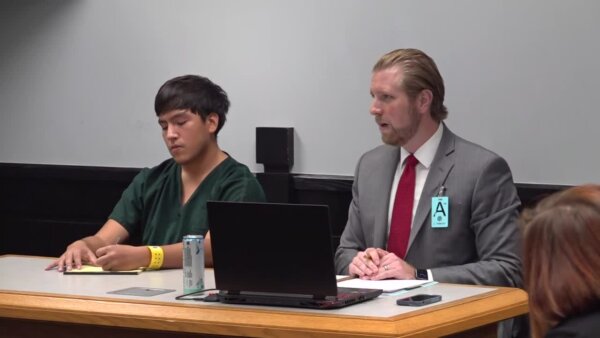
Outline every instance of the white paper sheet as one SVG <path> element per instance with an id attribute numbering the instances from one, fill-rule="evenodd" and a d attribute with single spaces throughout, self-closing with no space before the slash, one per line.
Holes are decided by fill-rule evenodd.
<path id="1" fill-rule="evenodd" d="M 371 289 L 382 289 L 384 292 L 389 293 L 394 292 L 402 290 L 408 290 L 419 287 L 424 284 L 430 283 L 432 281 L 424 280 L 399 280 L 393 279 L 373 281 L 374 280 L 363 280 L 358 278 L 354 278 L 349 280 L 338 282 L 338 287 L 362 288 Z"/>

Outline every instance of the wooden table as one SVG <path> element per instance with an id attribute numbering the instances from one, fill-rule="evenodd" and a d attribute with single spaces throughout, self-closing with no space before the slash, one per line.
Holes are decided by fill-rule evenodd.
<path id="1" fill-rule="evenodd" d="M 527 313 L 527 296 L 523 290 L 510 288 L 492 288 L 447 284 L 437 284 L 427 288 L 427 293 L 440 293 L 445 300 L 472 290 L 483 293 L 417 309 L 402 309 L 394 304 L 397 297 L 379 298 L 369 302 L 352 306 L 343 311 L 335 310 L 307 310 L 269 307 L 242 306 L 173 300 L 181 291 L 181 270 L 146 272 L 136 276 L 64 276 L 54 271 L 44 271 L 43 267 L 49 263 L 50 259 L 19 256 L 0 256 L 0 336 L 31 337 L 47 336 L 74 337 L 176 337 L 224 335 L 230 336 L 277 337 L 425 337 L 461 334 L 467 336 L 495 336 L 497 321 Z M 120 297 L 106 294 L 103 286 L 111 290 L 136 283 L 140 286 L 173 288 L 177 291 L 156 298 Z M 407 311 L 393 316 L 377 316 L 379 309 L 389 311 Z M 207 270 L 207 284 L 214 283 L 211 270 Z M 413 290 L 405 296 L 424 292 Z"/>

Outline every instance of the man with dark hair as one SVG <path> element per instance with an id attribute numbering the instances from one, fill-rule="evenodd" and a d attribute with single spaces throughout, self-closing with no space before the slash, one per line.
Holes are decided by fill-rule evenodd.
<path id="1" fill-rule="evenodd" d="M 517 220 L 520 203 L 508 164 L 496 154 L 480 146 L 465 140 L 452 133 L 443 122 L 448 113 L 444 103 L 444 87 L 443 80 L 433 60 L 423 52 L 415 49 L 400 49 L 385 54 L 373 67 L 370 92 L 373 98 L 370 111 L 379 127 L 384 144 L 364 154 L 357 165 L 348 220 L 336 253 L 336 265 L 338 274 L 348 274 L 367 279 L 429 279 L 442 282 L 520 287 L 522 283 Z"/>
<path id="2" fill-rule="evenodd" d="M 68 246 L 66 252 L 46 269 L 58 267 L 58 271 L 80 268 L 83 262 L 100 266 L 107 270 L 124 270 L 142 267 L 161 268 L 182 268 L 182 236 L 189 234 L 205 235 L 204 247 L 206 265 L 212 266 L 212 257 L 206 210 L 206 200 L 245 201 L 265 201 L 261 186 L 246 166 L 237 162 L 218 147 L 217 136 L 225 121 L 230 102 L 224 90 L 205 77 L 188 75 L 170 79 L 158 91 L 155 101 L 155 108 L 164 141 L 172 157 L 152 169 L 144 168 L 123 193 L 108 220 L 96 234 L 74 242 Z M 133 236 L 140 237 L 145 246 L 119 245 Z"/>

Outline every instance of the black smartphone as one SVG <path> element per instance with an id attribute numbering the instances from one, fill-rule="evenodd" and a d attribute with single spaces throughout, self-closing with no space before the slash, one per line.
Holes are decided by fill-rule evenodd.
<path id="1" fill-rule="evenodd" d="M 397 305 L 408 306 L 421 306 L 441 301 L 441 295 L 418 294 L 418 295 L 413 296 L 399 299 L 396 301 Z"/>

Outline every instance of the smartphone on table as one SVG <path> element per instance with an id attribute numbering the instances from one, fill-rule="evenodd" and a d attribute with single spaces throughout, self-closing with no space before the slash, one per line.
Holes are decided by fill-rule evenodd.
<path id="1" fill-rule="evenodd" d="M 418 294 L 418 295 L 413 296 L 399 299 L 396 301 L 397 305 L 408 306 L 421 306 L 441 301 L 441 295 Z"/>

